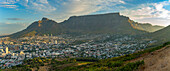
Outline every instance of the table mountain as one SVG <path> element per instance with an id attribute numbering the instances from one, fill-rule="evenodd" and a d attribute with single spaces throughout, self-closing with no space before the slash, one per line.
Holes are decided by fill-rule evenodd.
<path id="1" fill-rule="evenodd" d="M 51 34 L 55 35 L 66 34 L 73 35 L 90 34 L 125 34 L 132 35 L 143 34 L 147 32 L 140 30 L 130 23 L 133 22 L 133 21 L 128 18 L 128 17 L 120 15 L 119 13 L 108 13 L 106 14 L 89 15 L 81 16 L 73 16 L 69 18 L 70 19 L 64 21 L 60 23 L 58 23 L 54 21 L 47 18 L 41 18 L 43 19 L 35 22 L 34 22 L 29 26 L 25 29 L 19 32 L 13 34 L 8 36 L 13 38 L 17 38 L 27 36 L 33 36 L 38 35 Z"/>

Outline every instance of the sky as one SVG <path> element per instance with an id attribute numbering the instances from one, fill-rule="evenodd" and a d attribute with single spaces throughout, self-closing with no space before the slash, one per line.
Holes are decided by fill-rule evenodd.
<path id="1" fill-rule="evenodd" d="M 150 23 L 153 25 L 157 25 L 166 26 L 170 25 L 170 0 L 0 0 L 0 35 L 9 34 L 11 34 L 20 31 L 24 29 L 28 26 L 33 22 L 39 20 L 43 17 L 47 17 L 47 18 L 55 20 L 57 22 L 61 22 L 68 19 L 71 16 L 88 15 L 97 14 L 112 13 L 116 12 L 120 12 L 121 15 L 127 16 L 131 19 L 137 22 L 144 23 Z"/>

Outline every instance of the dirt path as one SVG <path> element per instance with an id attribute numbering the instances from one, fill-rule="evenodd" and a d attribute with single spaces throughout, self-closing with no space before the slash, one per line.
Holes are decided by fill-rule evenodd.
<path id="1" fill-rule="evenodd" d="M 136 60 L 140 60 L 144 59 L 145 64 L 138 70 L 141 71 L 170 71 L 170 46 L 166 46 L 169 48 L 163 48 L 161 49 L 148 54 Z"/>

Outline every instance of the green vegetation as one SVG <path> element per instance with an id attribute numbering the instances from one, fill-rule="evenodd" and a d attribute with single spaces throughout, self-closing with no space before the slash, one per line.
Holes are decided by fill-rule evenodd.
<path id="1" fill-rule="evenodd" d="M 35 36 L 37 32 L 35 31 L 31 31 L 33 32 L 29 32 L 29 33 L 24 35 L 24 37 L 31 36 Z"/>
<path id="2" fill-rule="evenodd" d="M 99 61 L 99 59 L 93 58 L 73 58 L 77 60 L 75 61 L 80 61 L 91 62 L 95 62 Z"/>
<path id="3" fill-rule="evenodd" d="M 169 41 L 170 41 L 170 37 L 169 39 L 170 33 L 170 25 L 162 29 L 155 32 L 151 33 L 149 37 L 152 37 L 154 39 L 159 40 L 159 42 L 163 43 Z"/>
<path id="4" fill-rule="evenodd" d="M 138 61 L 133 63 L 128 63 L 124 66 L 117 68 L 116 71 L 132 71 L 137 70 L 139 66 L 144 64 L 144 63 L 143 59 L 142 61 Z"/>
<path id="5" fill-rule="evenodd" d="M 88 40 L 78 40 L 74 41 L 71 45 L 75 45 L 84 43 L 90 41 Z"/>
<path id="6" fill-rule="evenodd" d="M 22 65 L 13 66 L 12 69 L 22 71 L 32 71 L 31 67 L 32 68 L 37 67 L 35 68 L 39 69 L 39 66 L 44 66 L 44 63 L 49 63 L 50 59 L 43 58 L 43 57 L 40 58 L 39 56 L 38 58 L 30 59 L 22 61 L 25 63 Z"/>

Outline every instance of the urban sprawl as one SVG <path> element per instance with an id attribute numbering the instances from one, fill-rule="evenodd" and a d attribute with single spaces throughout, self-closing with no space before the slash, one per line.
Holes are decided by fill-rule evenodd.
<path id="1" fill-rule="evenodd" d="M 19 65 L 23 63 L 23 60 L 30 59 L 37 57 L 54 58 L 69 58 L 86 57 L 90 57 L 94 58 L 103 59 L 120 56 L 128 54 L 134 53 L 145 48 L 155 42 L 157 41 L 153 40 L 143 37 L 138 38 L 134 36 L 122 35 L 90 35 L 74 36 L 62 35 L 56 36 L 52 36 L 52 33 L 51 35 L 37 36 L 29 37 L 25 37 L 17 39 L 15 39 L 15 40 L 8 37 L 0 38 L 0 67 L 4 69 L 4 68 L 8 68 L 14 66 Z"/>

